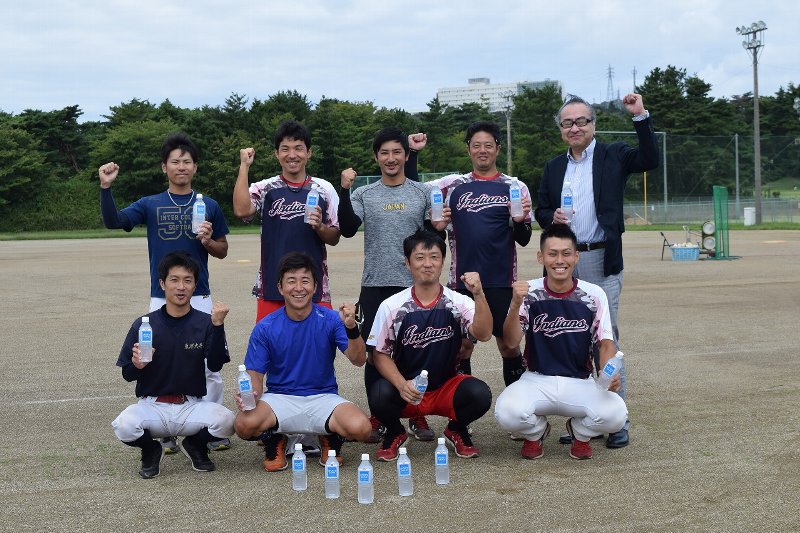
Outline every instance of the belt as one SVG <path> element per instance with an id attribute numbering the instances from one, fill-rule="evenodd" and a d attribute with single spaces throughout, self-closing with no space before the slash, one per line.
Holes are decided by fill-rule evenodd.
<path id="1" fill-rule="evenodd" d="M 180 394 L 169 394 L 167 395 L 161 395 L 156 397 L 156 402 L 161 403 L 177 404 L 181 404 L 185 403 L 188 399 L 186 395 Z"/>
<path id="2" fill-rule="evenodd" d="M 593 243 L 577 243 L 577 250 L 581 252 L 585 252 L 605 248 L 606 246 L 606 242 L 597 242 Z"/>

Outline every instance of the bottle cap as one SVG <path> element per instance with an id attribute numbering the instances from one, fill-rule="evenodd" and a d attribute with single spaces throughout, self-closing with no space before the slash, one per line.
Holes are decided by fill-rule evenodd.
<path id="1" fill-rule="evenodd" d="M 302 443 L 295 443 L 294 447 L 295 451 L 302 451 L 303 449 L 303 447 Z"/>
<path id="2" fill-rule="evenodd" d="M 400 447 L 399 450 L 399 454 L 404 455 L 408 454 L 407 453 L 407 451 L 406 447 Z"/>
<path id="3" fill-rule="evenodd" d="M 149 323 L 149 318 L 148 316 L 144 316 L 143 318 L 142 316 L 142 322 L 145 323 Z"/>
<path id="4" fill-rule="evenodd" d="M 625 358 L 623 352 L 619 351 L 617 351 L 615 355 L 621 359 Z"/>
<path id="5" fill-rule="evenodd" d="M 369 454 L 367 453 L 363 453 L 361 456 L 361 460 L 364 461 L 368 461 L 369 459 Z"/>
<path id="6" fill-rule="evenodd" d="M 428 371 L 426 370 L 422 370 L 420 374 L 420 375 L 424 377 L 428 377 Z"/>
<path id="7" fill-rule="evenodd" d="M 438 440 L 438 445 L 444 445 L 445 443 L 445 439 L 443 437 L 439 437 Z"/>
<path id="8" fill-rule="evenodd" d="M 196 195 L 197 200 L 199 200 L 203 199 L 203 194 L 197 194 L 197 197 Z"/>
<path id="9" fill-rule="evenodd" d="M 334 450 L 329 450 L 328 453 L 328 457 L 336 457 L 336 451 Z"/>
<path id="10" fill-rule="evenodd" d="M 239 372 L 243 372 L 246 371 L 246 366 L 244 364 L 240 364 L 239 366 L 238 364 L 238 370 Z"/>

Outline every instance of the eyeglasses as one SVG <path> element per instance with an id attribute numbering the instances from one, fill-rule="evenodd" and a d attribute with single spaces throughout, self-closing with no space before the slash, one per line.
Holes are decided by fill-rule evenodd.
<path id="1" fill-rule="evenodd" d="M 560 127 L 564 129 L 568 129 L 575 125 L 579 127 L 583 127 L 592 122 L 593 119 L 585 117 L 579 117 L 576 119 L 564 119 L 559 123 Z"/>

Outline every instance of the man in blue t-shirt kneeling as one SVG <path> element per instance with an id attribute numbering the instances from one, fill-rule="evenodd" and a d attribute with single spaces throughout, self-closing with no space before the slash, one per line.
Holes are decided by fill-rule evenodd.
<path id="1" fill-rule="evenodd" d="M 335 450 L 337 458 L 341 464 L 341 446 L 344 440 L 366 441 L 371 431 L 369 419 L 359 407 L 339 396 L 334 366 L 337 346 L 355 366 L 363 366 L 366 360 L 365 346 L 355 319 L 355 305 L 348 303 L 340 304 L 338 312 L 313 303 L 312 299 L 319 282 L 317 270 L 311 257 L 304 253 L 290 252 L 281 259 L 278 269 L 278 288 L 286 306 L 268 315 L 257 323 L 251 335 L 245 359 L 245 366 L 252 379 L 253 391 L 258 401 L 254 409 L 246 411 L 237 392 L 238 413 L 234 425 L 237 436 L 247 440 L 262 440 L 265 448 L 264 468 L 268 471 L 284 470 L 288 465 L 285 455 L 287 442 L 286 434 L 318 434 L 320 442 L 320 464 L 324 465 L 329 450 Z M 267 388 L 264 393 L 265 375 Z"/>

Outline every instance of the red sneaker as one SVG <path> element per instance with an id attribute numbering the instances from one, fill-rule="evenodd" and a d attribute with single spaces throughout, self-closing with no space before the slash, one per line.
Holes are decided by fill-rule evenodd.
<path id="1" fill-rule="evenodd" d="M 455 453 L 458 457 L 465 458 L 471 458 L 479 456 L 479 448 L 473 445 L 468 430 L 461 431 L 451 430 L 448 424 L 443 433 L 444 437 L 450 442 L 453 447 Z"/>
<path id="2" fill-rule="evenodd" d="M 549 421 L 546 425 L 545 430 L 541 437 L 536 440 L 527 440 L 526 438 L 521 451 L 522 456 L 527 459 L 537 459 L 543 456 L 543 450 L 542 441 L 549 435 L 551 428 Z"/>
<path id="3" fill-rule="evenodd" d="M 383 443 L 376 453 L 376 458 L 381 461 L 392 461 L 396 460 L 399 454 L 399 448 L 407 441 L 408 437 L 407 432 L 403 431 L 397 434 L 390 434 L 389 432 L 385 435 Z"/>
<path id="4" fill-rule="evenodd" d="M 424 416 L 409 418 L 409 431 L 418 441 L 432 441 L 435 437 L 435 433 L 430 428 L 425 417 Z"/>
<path id="5" fill-rule="evenodd" d="M 288 440 L 287 436 L 283 434 L 276 434 L 272 433 L 267 440 L 263 440 L 265 455 L 263 462 L 263 466 L 265 470 L 270 472 L 281 471 L 287 468 L 288 464 L 286 457 L 286 447 Z"/>
<path id="6" fill-rule="evenodd" d="M 381 441 L 387 429 L 381 423 L 375 416 L 370 416 L 370 422 L 372 429 L 369 437 L 366 442 L 369 443 L 377 443 Z"/>
<path id="7" fill-rule="evenodd" d="M 572 438 L 572 442 L 569 453 L 572 458 L 580 460 L 588 459 L 592 459 L 592 450 L 589 441 L 581 441 L 576 438 L 572 430 L 571 418 L 566 422 L 567 430 Z"/>

